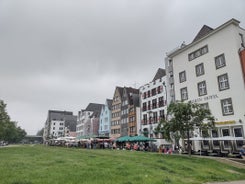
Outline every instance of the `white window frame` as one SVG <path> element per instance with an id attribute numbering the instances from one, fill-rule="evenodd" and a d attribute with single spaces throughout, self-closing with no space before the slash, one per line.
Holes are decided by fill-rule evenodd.
<path id="1" fill-rule="evenodd" d="M 202 63 L 197 65 L 196 64 L 195 70 L 196 68 L 196 75 L 197 77 L 203 75 L 204 75 L 205 71 L 204 70 L 204 64 Z"/>
<path id="2" fill-rule="evenodd" d="M 223 91 L 224 90 L 229 89 L 229 85 L 228 74 L 227 73 L 219 76 L 218 77 L 218 81 L 219 91 Z"/>
<path id="3" fill-rule="evenodd" d="M 215 63 L 216 69 L 222 68 L 222 67 L 226 66 L 225 55 L 223 54 L 220 55 L 215 57 Z"/>
<path id="4" fill-rule="evenodd" d="M 229 115 L 233 115 L 234 113 L 232 102 L 232 99 L 230 98 L 225 98 L 227 99 L 222 99 L 221 101 L 221 105 L 223 116 Z"/>
<path id="5" fill-rule="evenodd" d="M 201 81 L 203 82 L 200 82 L 197 84 L 198 88 L 198 92 L 199 96 L 203 96 L 207 94 L 207 90 L 206 81 Z"/>
<path id="6" fill-rule="evenodd" d="M 181 83 L 186 81 L 186 73 L 187 72 L 183 71 L 179 73 L 179 82 Z"/>
<path id="7" fill-rule="evenodd" d="M 181 100 L 188 100 L 188 94 L 187 87 L 182 88 L 180 90 L 181 96 Z"/>

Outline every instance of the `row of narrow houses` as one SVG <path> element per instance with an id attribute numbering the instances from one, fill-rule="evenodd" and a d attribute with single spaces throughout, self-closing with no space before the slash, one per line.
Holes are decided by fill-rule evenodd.
<path id="1" fill-rule="evenodd" d="M 172 51 L 166 53 L 165 62 L 165 69 L 159 68 L 151 81 L 143 85 L 138 89 L 130 87 L 115 87 L 114 94 L 111 99 L 106 99 L 104 104 L 91 103 L 84 109 L 78 112 L 75 130 L 71 128 L 72 126 L 67 127 L 65 118 L 59 118 L 60 127 L 57 126 L 57 117 L 53 115 L 50 110 L 45 125 L 46 138 L 65 135 L 65 130 L 76 131 L 76 136 L 82 138 L 82 137 L 105 136 L 115 139 L 122 136 L 126 136 L 143 135 L 157 140 L 156 145 L 169 144 L 163 138 L 156 128 L 161 119 L 166 118 L 167 110 L 167 106 L 172 102 L 180 101 L 197 103 L 202 104 L 204 108 L 209 108 L 215 118 L 216 129 L 210 131 L 210 135 L 213 140 L 202 140 L 202 133 L 197 129 L 192 133 L 193 149 L 199 150 L 202 149 L 228 149 L 231 147 L 238 151 L 244 143 L 245 115 L 245 53 L 244 40 L 245 30 L 239 26 L 239 20 L 231 19 L 215 29 L 205 25 L 201 29 L 190 44 L 183 44 Z M 65 113 L 58 110 L 56 113 Z"/>

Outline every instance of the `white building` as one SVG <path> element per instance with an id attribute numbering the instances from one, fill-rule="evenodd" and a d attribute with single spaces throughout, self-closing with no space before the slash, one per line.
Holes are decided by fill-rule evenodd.
<path id="1" fill-rule="evenodd" d="M 210 132 L 211 137 L 221 137 L 219 138 L 230 136 L 237 141 L 232 141 L 232 146 L 229 141 L 203 141 L 201 146 L 205 149 L 217 149 L 228 150 L 232 148 L 235 150 L 239 150 L 243 143 L 245 126 L 245 59 L 244 40 L 245 30 L 239 26 L 239 21 L 232 19 L 215 29 L 205 26 L 200 31 L 192 42 L 188 45 L 182 44 L 182 46 L 167 54 L 166 63 L 166 69 L 168 81 L 169 93 L 172 100 L 179 100 L 195 102 L 201 104 L 210 109 L 215 118 L 215 122 L 217 129 Z"/>
<path id="2" fill-rule="evenodd" d="M 86 109 L 82 110 L 78 112 L 76 130 L 76 136 L 80 138 L 81 138 L 84 136 L 90 137 L 99 135 L 99 118 L 103 105 L 101 104 L 93 103 L 89 103 Z"/>
<path id="3" fill-rule="evenodd" d="M 169 144 L 162 139 L 162 135 L 156 131 L 157 126 L 159 122 L 160 122 L 162 118 L 165 118 L 167 110 L 167 103 L 166 82 L 166 74 L 164 69 L 159 68 L 153 80 L 139 88 L 140 92 L 141 117 L 141 121 L 140 134 L 142 134 L 146 136 L 151 138 L 155 138 L 157 141 L 156 145 L 157 144 L 158 146 L 162 144 Z"/>
<path id="4" fill-rule="evenodd" d="M 50 126 L 51 126 L 49 134 L 54 136 L 55 137 L 60 137 L 65 136 L 65 121 L 63 120 L 51 120 Z"/>
<path id="5" fill-rule="evenodd" d="M 43 136 L 44 141 L 54 138 L 66 136 L 74 136 L 76 129 L 77 120 L 77 116 L 75 116 L 74 117 L 73 112 L 65 111 L 53 110 L 49 110 L 48 112 L 48 116 L 46 121 L 45 124 Z"/>

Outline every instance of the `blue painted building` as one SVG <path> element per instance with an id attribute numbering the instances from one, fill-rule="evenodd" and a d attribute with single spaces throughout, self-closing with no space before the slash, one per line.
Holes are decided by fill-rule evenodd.
<path id="1" fill-rule="evenodd" d="M 110 132 L 111 118 L 111 114 L 112 100 L 110 99 L 106 99 L 106 101 L 104 105 L 102 107 L 100 117 L 99 131 L 99 135 L 110 136 Z"/>

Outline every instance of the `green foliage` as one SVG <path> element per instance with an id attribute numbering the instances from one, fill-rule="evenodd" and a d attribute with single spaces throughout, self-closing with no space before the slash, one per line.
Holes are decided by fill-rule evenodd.
<path id="1" fill-rule="evenodd" d="M 24 146 L 7 147 L 0 150 L 0 176 L 1 174 L 0 184 L 11 184 L 15 183 L 24 184 L 44 184 L 63 183 L 76 184 L 80 183 L 87 184 L 149 184 L 164 184 L 168 183 L 175 184 L 199 184 L 214 181 L 223 181 L 240 180 L 245 179 L 245 169 L 241 169 L 218 162 L 212 159 L 205 158 L 189 157 L 177 155 L 164 155 L 156 153 L 116 150 L 94 150 L 53 147 L 38 145 L 31 146 L 26 145 Z"/>
<path id="2" fill-rule="evenodd" d="M 171 103 L 168 108 L 167 113 L 168 120 L 163 120 L 159 123 L 158 128 L 161 132 L 163 132 L 164 137 L 168 140 L 174 141 L 178 143 L 180 138 L 186 139 L 187 137 L 188 141 L 188 148 L 190 154 L 191 150 L 189 143 L 190 135 L 190 134 L 194 129 L 195 128 L 199 128 L 199 130 L 207 133 L 203 136 L 207 137 L 208 135 L 208 129 L 214 128 L 214 118 L 211 113 L 209 109 L 206 109 L 202 108 L 200 104 L 191 103 L 191 102 L 186 103 L 182 102 L 177 102 L 175 103 Z"/>
<path id="3" fill-rule="evenodd" d="M 6 111 L 6 105 L 1 99 L 0 102 L 0 141 L 7 141 L 11 143 L 17 143 L 21 141 L 24 137 L 26 134 L 25 130 L 21 129 L 20 127 L 16 127 L 16 125 L 17 123 L 10 120 L 10 118 Z"/>

